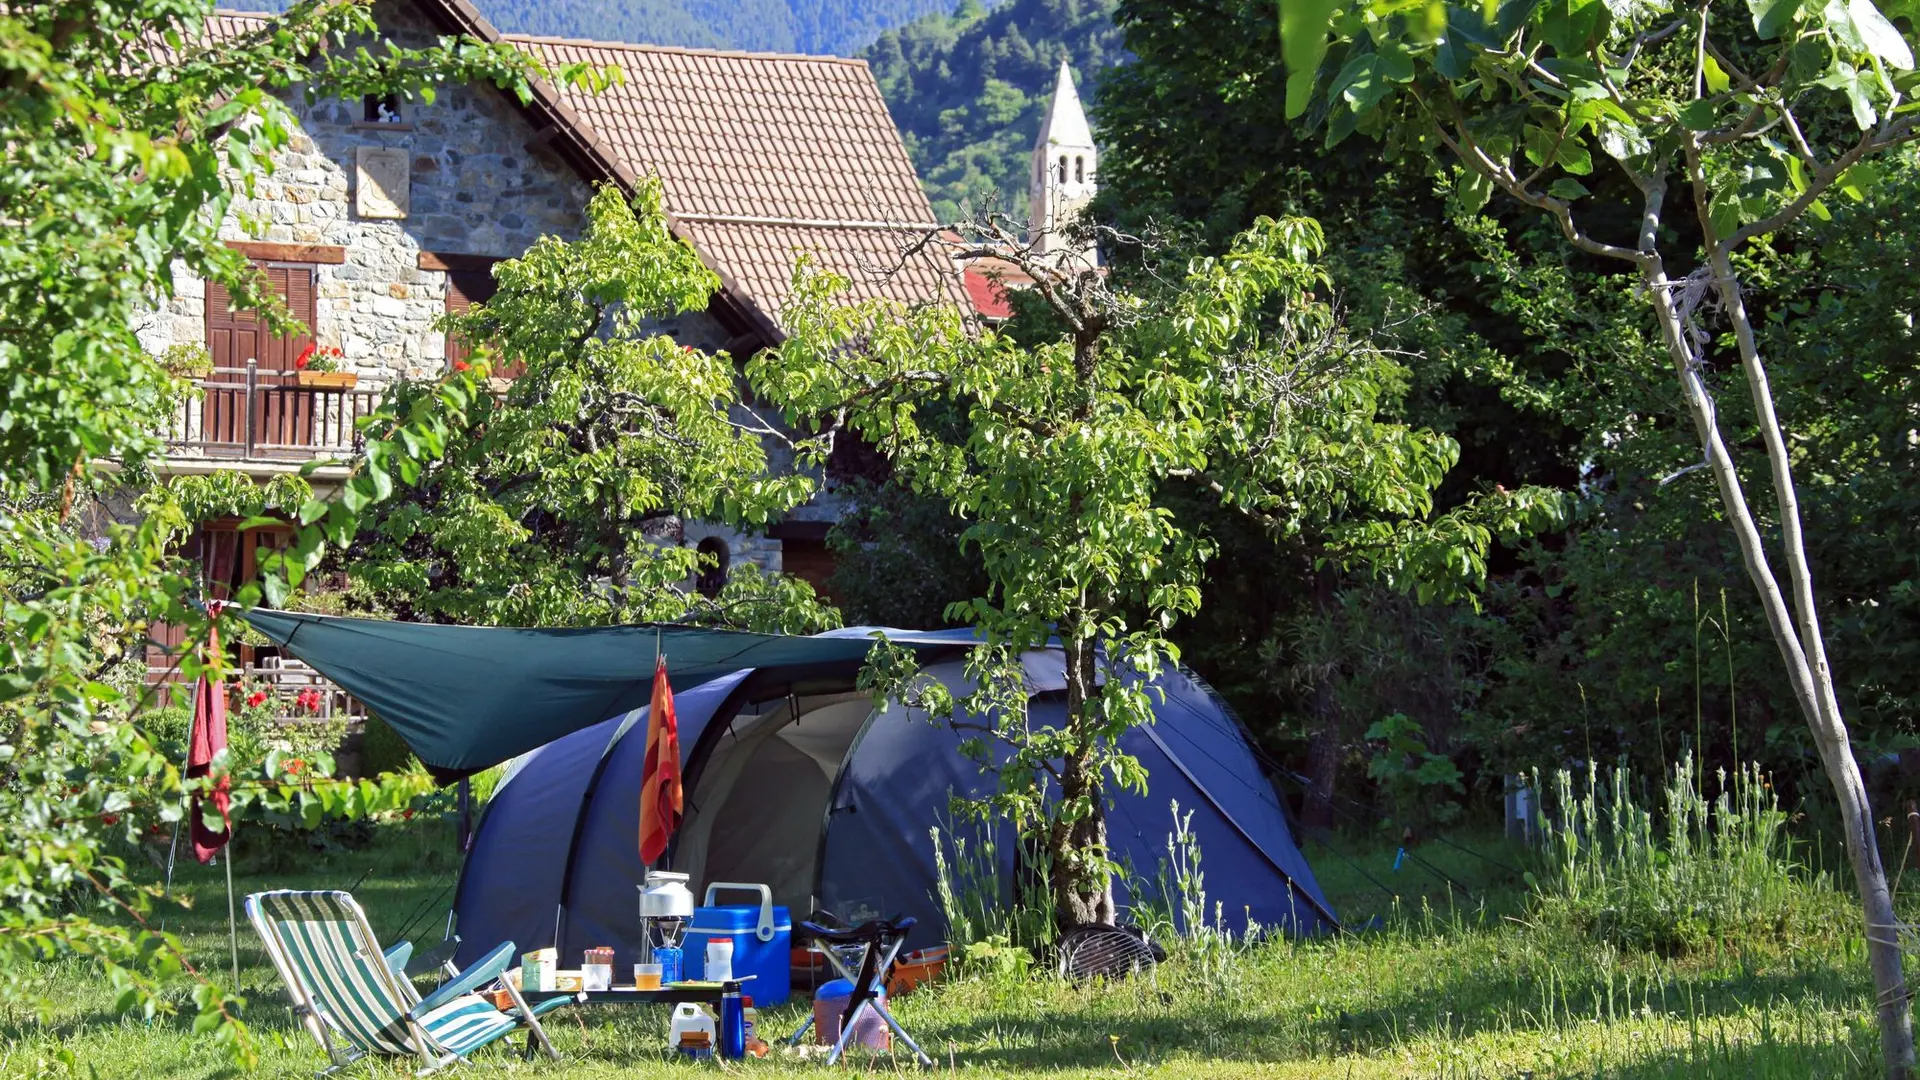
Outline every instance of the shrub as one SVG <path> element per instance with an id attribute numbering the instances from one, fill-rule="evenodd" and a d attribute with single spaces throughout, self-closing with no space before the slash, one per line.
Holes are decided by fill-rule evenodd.
<path id="1" fill-rule="evenodd" d="M 344 736 L 345 720 L 284 720 L 289 699 L 278 698 L 266 684 L 240 683 L 232 686 L 227 716 L 228 768 L 237 785 L 269 775 L 323 778 L 334 772 L 333 756 Z M 373 838 L 371 823 L 328 817 L 312 827 L 288 815 L 243 802 L 235 802 L 236 856 L 251 870 L 275 870 L 299 867 L 315 853 L 361 849 Z M 188 753 L 192 719 L 191 707 L 178 701 L 146 711 L 139 724 L 155 747 L 184 767 Z M 155 820 L 146 831 L 150 842 L 164 846 L 171 837 L 170 828 Z"/>
<path id="2" fill-rule="evenodd" d="M 1565 770 L 1554 773 L 1550 806 L 1543 806 L 1545 867 L 1528 875 L 1533 916 L 1544 926 L 1572 931 L 1621 947 L 1678 956 L 1722 945 L 1774 945 L 1839 915 L 1842 901 L 1825 874 L 1814 874 L 1797 859 L 1787 820 L 1759 766 L 1746 764 L 1730 780 L 1724 771 L 1717 774 L 1719 794 L 1709 803 L 1690 755 L 1675 766 L 1663 790 L 1664 812 L 1658 817 L 1634 797 L 1630 770 L 1617 766 L 1606 781 L 1591 763 L 1582 786 Z"/>
<path id="3" fill-rule="evenodd" d="M 360 747 L 360 772 L 367 776 L 377 776 L 384 773 L 403 771 L 409 768 L 413 759 L 413 753 L 391 726 L 376 716 L 369 714 L 366 719 Z"/>

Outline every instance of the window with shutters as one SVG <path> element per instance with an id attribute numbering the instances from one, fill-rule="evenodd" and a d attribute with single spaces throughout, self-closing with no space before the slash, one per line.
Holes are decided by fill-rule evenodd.
<path id="1" fill-rule="evenodd" d="M 448 279 L 445 308 L 448 314 L 465 314 L 474 304 L 484 304 L 496 294 L 497 286 L 489 268 L 464 268 L 447 271 Z M 469 358 L 474 350 L 470 343 L 449 332 L 446 336 L 446 358 L 449 365 Z M 496 360 L 495 377 L 512 378 L 524 373 L 524 362 L 507 363 Z"/>
<path id="2" fill-rule="evenodd" d="M 260 525 L 242 530 L 239 519 L 225 518 L 203 522 L 184 542 L 177 553 L 197 565 L 202 600 L 234 600 L 245 585 L 257 581 L 263 561 L 274 551 L 287 547 L 293 540 L 293 525 Z M 147 659 L 150 668 L 170 668 L 179 648 L 186 643 L 183 627 L 157 623 L 150 632 Z M 229 642 L 228 651 L 237 663 L 253 663 L 257 650 L 240 642 Z M 321 583 L 310 577 L 302 587 Z"/>
<path id="3" fill-rule="evenodd" d="M 295 388 L 296 357 L 311 343 L 315 314 L 315 269 L 312 265 L 254 261 L 255 265 L 305 330 L 289 335 L 274 334 L 254 310 L 234 310 L 227 288 L 209 280 L 205 297 L 205 336 L 214 369 L 212 382 L 228 388 L 208 391 L 204 406 L 204 437 L 208 442 L 271 446 L 304 446 L 313 443 L 313 397 Z M 244 390 L 251 366 L 255 393 Z M 249 441 L 249 420 L 253 427 Z"/>

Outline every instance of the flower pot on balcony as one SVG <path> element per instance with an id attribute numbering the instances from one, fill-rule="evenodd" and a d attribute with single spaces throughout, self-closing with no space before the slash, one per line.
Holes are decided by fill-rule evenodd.
<path id="1" fill-rule="evenodd" d="M 295 385 L 303 388 L 322 389 L 352 389 L 357 383 L 357 373 L 351 372 L 298 370 L 294 373 Z"/>

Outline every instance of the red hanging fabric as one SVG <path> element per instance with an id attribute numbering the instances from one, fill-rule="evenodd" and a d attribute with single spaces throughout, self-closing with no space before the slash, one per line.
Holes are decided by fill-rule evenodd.
<path id="1" fill-rule="evenodd" d="M 677 721 L 665 660 L 662 656 L 658 661 L 649 712 L 648 731 L 641 786 L 639 850 L 643 865 L 651 865 L 663 856 L 673 834 L 681 822 L 683 806 Z"/>
<path id="2" fill-rule="evenodd" d="M 195 683 L 194 706 L 186 773 L 187 780 L 209 776 L 212 761 L 227 745 L 226 715 L 227 704 L 224 680 L 212 680 L 204 672 Z M 194 855 L 201 863 L 208 863 L 231 839 L 229 778 L 223 775 L 212 790 L 211 799 L 223 822 L 223 828 L 217 832 L 207 828 L 203 817 L 202 798 L 196 795 L 191 806 L 190 833 Z M 203 661 L 210 663 L 219 653 L 218 629 L 210 629 Z"/>

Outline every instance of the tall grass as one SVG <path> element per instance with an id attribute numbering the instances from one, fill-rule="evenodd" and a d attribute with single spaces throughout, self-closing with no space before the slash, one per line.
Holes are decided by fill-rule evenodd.
<path id="1" fill-rule="evenodd" d="M 1726 944 L 1779 943 L 1835 912 L 1839 898 L 1824 874 L 1813 873 L 1797 857 L 1787 820 L 1758 764 L 1743 765 L 1731 777 L 1723 770 L 1714 775 L 1719 792 L 1709 800 L 1691 755 L 1685 755 L 1665 779 L 1658 813 L 1635 797 L 1632 772 L 1621 765 L 1605 774 L 1591 762 L 1581 784 L 1565 769 L 1554 773 L 1551 798 L 1542 806 L 1542 824 L 1547 836 L 1542 869 L 1529 875 L 1535 919 L 1548 926 L 1570 929 L 1616 946 L 1679 956 Z"/>
<path id="2" fill-rule="evenodd" d="M 951 820 L 929 829 L 936 871 L 935 897 L 949 928 L 948 941 L 963 959 L 970 951 L 981 953 L 977 946 L 990 945 L 1038 951 L 1049 947 L 1055 939 L 1055 918 L 1051 904 L 1050 867 L 1043 849 L 1018 847 L 1013 853 L 1020 881 L 1006 881 L 1003 870 L 1000 844 L 991 825 L 976 822 L 964 830 Z"/>

